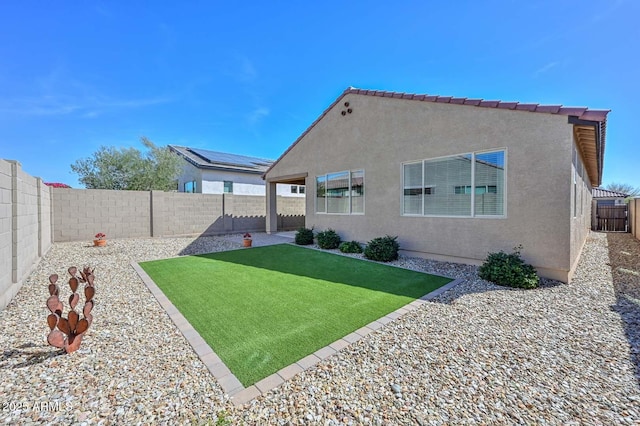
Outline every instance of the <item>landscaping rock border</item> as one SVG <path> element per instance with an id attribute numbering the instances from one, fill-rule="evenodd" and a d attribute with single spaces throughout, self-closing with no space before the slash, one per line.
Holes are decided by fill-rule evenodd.
<path id="1" fill-rule="evenodd" d="M 389 323 L 249 403 L 235 407 L 131 267 L 130 262 L 238 248 L 237 244 L 218 237 L 133 239 L 111 240 L 106 248 L 90 247 L 88 243 L 55 243 L 6 309 L 0 312 L 0 342 L 4 351 L 0 363 L 0 421 L 10 424 L 199 424 L 227 419 L 232 424 L 442 424 L 454 423 L 537 424 L 635 424 L 640 421 L 640 403 L 637 326 L 640 322 L 639 285 L 635 273 L 640 272 L 640 243 L 626 233 L 616 237 L 592 232 L 584 249 L 572 284 L 563 284 L 544 280 L 540 289 L 522 290 L 499 287 L 477 278 L 476 267 L 402 257 L 392 264 L 463 279 L 463 283 L 418 308 Z M 97 295 L 93 323 L 79 351 L 67 356 L 47 345 L 46 305 L 48 275 L 56 272 L 63 278 L 69 266 L 95 266 Z"/>

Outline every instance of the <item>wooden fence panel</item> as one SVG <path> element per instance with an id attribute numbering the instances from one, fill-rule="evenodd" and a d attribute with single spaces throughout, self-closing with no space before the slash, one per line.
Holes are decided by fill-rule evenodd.
<path id="1" fill-rule="evenodd" d="M 617 206 L 598 206 L 596 215 L 597 223 L 596 231 L 615 232 L 628 232 L 628 205 L 619 205 Z"/>

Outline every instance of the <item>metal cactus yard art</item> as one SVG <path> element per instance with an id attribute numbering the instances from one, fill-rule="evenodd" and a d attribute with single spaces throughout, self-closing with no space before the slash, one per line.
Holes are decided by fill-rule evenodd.
<path id="1" fill-rule="evenodd" d="M 93 297 L 95 293 L 93 270 L 87 267 L 80 271 L 75 267 L 71 267 L 67 270 L 71 276 L 68 282 L 72 292 L 69 298 L 70 309 L 67 318 L 63 317 L 63 304 L 59 298 L 60 289 L 57 283 L 59 276 L 53 273 L 49 278 L 50 283 L 48 288 L 50 294 L 46 304 L 51 313 L 47 316 L 47 320 L 50 330 L 47 340 L 50 345 L 63 349 L 68 353 L 76 351 L 80 346 L 84 334 L 91 324 L 93 318 L 91 314 L 94 304 Z M 85 302 L 82 311 L 83 318 L 80 320 L 80 315 L 75 309 L 80 300 L 80 296 L 77 292 L 80 283 L 84 283 Z"/>

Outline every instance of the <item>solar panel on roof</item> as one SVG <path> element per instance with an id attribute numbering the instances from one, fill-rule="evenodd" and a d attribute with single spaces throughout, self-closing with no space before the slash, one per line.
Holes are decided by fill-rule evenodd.
<path id="1" fill-rule="evenodd" d="M 204 159 L 212 163 L 219 163 L 231 165 L 249 167 L 264 166 L 268 166 L 273 162 L 264 159 L 234 154 L 224 153 L 201 149 L 189 148 L 189 150 Z"/>

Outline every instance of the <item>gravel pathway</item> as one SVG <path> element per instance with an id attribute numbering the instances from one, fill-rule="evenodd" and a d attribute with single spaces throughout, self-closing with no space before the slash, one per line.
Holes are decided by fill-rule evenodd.
<path id="1" fill-rule="evenodd" d="M 244 406 L 234 407 L 130 266 L 129 262 L 237 248 L 237 242 L 215 237 L 191 238 L 110 240 L 106 248 L 88 247 L 86 243 L 55 243 L 8 307 L 0 313 L 0 341 L 3 352 L 0 362 L 0 422 L 7 424 L 214 424 L 228 419 L 228 424 L 546 424 L 640 424 L 640 243 L 627 234 L 593 234 L 587 242 L 574 281 L 569 285 L 545 281 L 540 289 L 528 291 L 501 288 L 478 279 L 475 267 L 401 257 L 395 265 L 465 278 L 465 282 L 423 307 L 395 321 Z M 47 276 L 55 272 L 65 277 L 67 266 L 95 266 L 96 286 L 94 321 L 78 352 L 66 356 L 46 344 Z"/>

